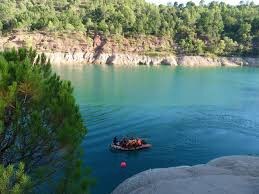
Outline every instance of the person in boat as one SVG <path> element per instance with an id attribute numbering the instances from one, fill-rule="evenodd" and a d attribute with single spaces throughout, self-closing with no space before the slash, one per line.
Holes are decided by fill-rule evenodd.
<path id="1" fill-rule="evenodd" d="M 138 146 L 142 146 L 142 140 L 138 138 L 137 142 Z"/>
<path id="2" fill-rule="evenodd" d="M 128 140 L 126 144 L 126 148 L 135 148 L 142 145 L 141 140 L 142 139 L 132 139 Z"/>
<path id="3" fill-rule="evenodd" d="M 128 139 L 125 144 L 125 148 L 130 148 L 132 143 L 132 140 L 130 139 Z"/>
<path id="4" fill-rule="evenodd" d="M 120 146 L 124 148 L 130 149 L 132 148 L 136 148 L 141 146 L 146 143 L 145 142 L 145 141 L 139 138 L 129 138 L 131 139 L 124 138 L 120 141 L 118 141 L 117 137 L 114 137 L 113 142 L 114 145 Z"/>
<path id="5" fill-rule="evenodd" d="M 123 138 L 120 142 L 121 147 L 122 147 L 126 148 L 127 146 L 127 142 L 129 141 L 125 138 Z"/>
<path id="6" fill-rule="evenodd" d="M 128 140 L 125 145 L 126 148 L 130 148 L 131 146 L 131 140 Z"/>
<path id="7" fill-rule="evenodd" d="M 118 145 L 119 143 L 119 142 L 116 136 L 113 138 L 113 143 L 114 145 Z"/>

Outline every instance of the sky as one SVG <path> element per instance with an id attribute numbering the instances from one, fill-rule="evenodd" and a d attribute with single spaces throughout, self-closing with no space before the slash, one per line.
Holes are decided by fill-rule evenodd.
<path id="1" fill-rule="evenodd" d="M 173 2 L 173 3 L 176 1 L 172 0 L 148 0 L 146 1 L 158 4 L 165 4 L 169 2 Z M 240 0 L 221 0 L 224 1 L 225 3 L 232 4 L 239 4 Z M 185 3 L 189 1 L 190 0 L 177 0 L 178 3 Z M 191 0 L 197 4 L 201 1 L 199 0 Z M 252 1 L 256 4 L 259 4 L 259 0 L 254 0 Z M 206 3 L 208 3 L 212 1 L 213 0 L 205 0 Z M 244 0 L 245 2 L 247 1 L 245 0 Z"/>

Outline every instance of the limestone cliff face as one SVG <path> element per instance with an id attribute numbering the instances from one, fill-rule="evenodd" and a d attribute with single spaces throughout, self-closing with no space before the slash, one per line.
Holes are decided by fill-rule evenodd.
<path id="1" fill-rule="evenodd" d="M 133 66 L 144 65 L 151 66 L 164 65 L 177 66 L 178 64 L 176 60 L 176 57 L 172 56 L 160 57 L 152 57 L 143 55 L 131 54 L 118 53 L 114 54 L 104 53 L 101 54 L 96 58 L 94 53 L 85 53 L 81 52 L 75 53 L 67 53 L 55 52 L 53 53 L 46 53 L 47 56 L 54 65 L 76 65 L 97 64 L 104 65 L 104 64 L 108 65 L 121 66 Z"/>
<path id="2" fill-rule="evenodd" d="M 176 66 L 201 67 L 230 66 L 259 66 L 259 58 L 222 57 L 215 57 L 213 58 L 201 56 L 175 56 L 173 53 L 174 49 L 174 45 L 169 37 L 157 37 L 151 36 L 147 37 L 129 38 L 115 36 L 106 38 L 97 34 L 92 37 L 78 33 L 62 33 L 56 34 L 44 32 L 18 32 L 0 37 L 0 50 L 13 48 L 26 47 L 31 47 L 36 49 L 39 53 L 42 52 L 46 53 L 53 65 L 80 65 L 95 64 L 121 66 L 125 65 L 130 66 L 136 66 L 140 65 L 153 66 L 163 65 Z"/>
<path id="3" fill-rule="evenodd" d="M 250 66 L 259 67 L 259 58 L 252 58 L 230 57 L 218 57 L 214 58 L 199 56 L 173 56 L 175 55 L 161 57 L 155 56 L 148 56 L 135 54 L 131 53 L 127 54 L 123 53 L 102 53 L 96 58 L 95 53 L 81 52 L 73 52 L 69 53 L 57 52 L 53 52 L 51 53 L 46 53 L 46 54 L 54 65 L 77 65 L 98 64 L 103 65 L 126 66 L 137 66 L 141 65 L 152 66 L 166 65 L 173 66 L 199 67 L 210 67 L 225 66 L 229 67 L 240 66 Z"/>
<path id="4" fill-rule="evenodd" d="M 178 64 L 184 66 L 193 66 L 191 67 L 200 66 L 225 66 L 229 67 L 236 66 L 259 66 L 259 58 L 237 57 L 214 57 L 214 58 L 199 56 L 184 56 L 182 57 L 178 57 Z"/>

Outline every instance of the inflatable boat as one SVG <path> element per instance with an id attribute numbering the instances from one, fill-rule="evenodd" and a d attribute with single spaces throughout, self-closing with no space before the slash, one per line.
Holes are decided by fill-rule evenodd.
<path id="1" fill-rule="evenodd" d="M 127 147 L 123 147 L 119 145 L 116 145 L 112 143 L 110 146 L 112 149 L 124 151 L 131 151 L 145 149 L 152 147 L 152 145 L 150 144 L 144 144 L 140 146 L 125 148 Z"/>

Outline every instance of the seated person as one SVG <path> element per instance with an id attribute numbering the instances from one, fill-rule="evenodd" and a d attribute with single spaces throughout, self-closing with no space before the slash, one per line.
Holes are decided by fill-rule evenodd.
<path id="1" fill-rule="evenodd" d="M 120 143 L 121 146 L 125 148 L 127 147 L 128 141 L 126 138 L 123 138 Z"/>
<path id="2" fill-rule="evenodd" d="M 113 140 L 113 144 L 115 145 L 119 145 L 119 143 L 117 137 L 115 136 Z"/>
<path id="3" fill-rule="evenodd" d="M 139 139 L 137 141 L 138 146 L 141 146 L 142 145 L 142 141 L 143 140 Z"/>

